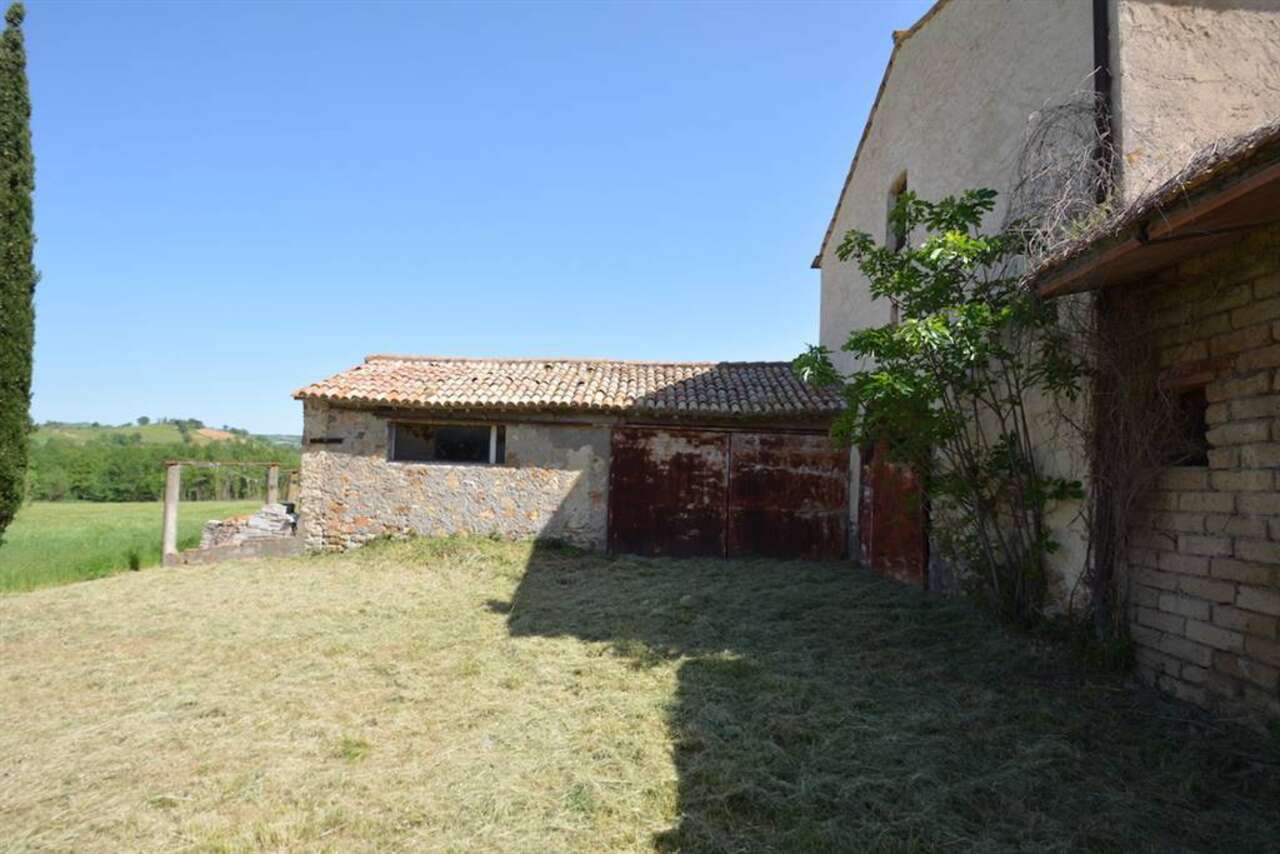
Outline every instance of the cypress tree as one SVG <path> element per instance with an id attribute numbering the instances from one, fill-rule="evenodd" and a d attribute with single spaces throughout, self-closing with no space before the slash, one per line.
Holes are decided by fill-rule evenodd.
<path id="1" fill-rule="evenodd" d="M 6 26 L 0 38 L 0 538 L 22 502 L 28 453 L 34 324 L 33 298 L 37 277 L 33 262 L 34 235 L 33 218 L 34 162 L 30 130 L 30 98 L 28 88 L 24 39 L 21 26 L 25 16 L 24 6 L 16 1 L 5 13 Z"/>

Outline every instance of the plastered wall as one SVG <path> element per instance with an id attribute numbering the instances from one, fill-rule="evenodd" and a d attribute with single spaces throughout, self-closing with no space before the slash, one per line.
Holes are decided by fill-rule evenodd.
<path id="1" fill-rule="evenodd" d="M 997 228 L 1003 219 L 1005 198 L 1031 116 L 1048 104 L 1059 103 L 1093 89 L 1092 12 L 1088 0 L 952 0 L 899 46 L 852 176 L 842 195 L 832 235 L 821 257 L 820 342 L 834 352 L 838 368 L 853 370 L 853 358 L 839 351 L 852 329 L 883 325 L 890 317 L 887 301 L 872 301 L 867 282 L 852 263 L 841 262 L 834 254 L 844 233 L 853 228 L 885 240 L 891 188 L 905 171 L 909 188 L 932 201 L 970 188 L 989 187 L 1003 193 L 988 223 Z M 1050 521 L 1061 530 L 1064 549 L 1053 558 L 1054 568 L 1070 590 L 1083 556 L 1083 535 L 1075 502 L 1054 508 Z M 1048 464 L 1056 473 L 1072 473 L 1081 455 L 1058 437 L 1046 401 L 1033 403 L 1052 448 Z M 853 497 L 859 495 L 859 459 L 855 450 L 851 464 Z M 857 530 L 857 501 L 853 501 L 851 525 Z"/>
<path id="2" fill-rule="evenodd" d="M 821 257 L 821 343 L 837 353 L 851 329 L 881 325 L 889 320 L 888 303 L 872 301 L 865 281 L 854 264 L 841 262 L 834 253 L 844 233 L 853 228 L 885 239 L 891 186 L 906 171 L 910 189 L 930 200 L 980 186 L 1005 191 L 1019 152 L 1029 117 L 1046 104 L 1092 86 L 1091 4 L 1077 0 L 993 0 L 952 0 L 921 28 L 902 43 L 895 56 L 851 181 L 842 194 L 832 237 Z M 1004 210 L 1000 206 L 990 220 L 998 226 Z M 853 363 L 843 354 L 837 354 L 847 369 Z"/>
<path id="3" fill-rule="evenodd" d="M 1117 135 L 1122 155 L 1123 198 L 1131 201 L 1172 175 L 1200 148 L 1219 139 L 1242 134 L 1280 116 L 1280 0 L 1113 0 L 1113 54 Z"/>

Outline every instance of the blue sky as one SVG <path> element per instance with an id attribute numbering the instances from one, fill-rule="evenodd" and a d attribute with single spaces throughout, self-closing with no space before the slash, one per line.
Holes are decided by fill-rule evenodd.
<path id="1" fill-rule="evenodd" d="M 194 417 L 262 432 L 300 432 L 300 406 L 289 397 L 294 388 L 349 366 L 371 352 L 678 360 L 789 359 L 818 335 L 818 276 L 809 269 L 891 49 L 891 33 L 921 16 L 928 0 L 802 4 L 55 3 L 29 2 L 27 30 L 37 168 L 37 342 L 33 418 L 121 423 L 142 415 Z"/>

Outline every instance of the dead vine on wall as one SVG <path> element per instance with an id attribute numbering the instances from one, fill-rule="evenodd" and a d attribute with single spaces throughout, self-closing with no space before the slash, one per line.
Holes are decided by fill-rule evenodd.
<path id="1" fill-rule="evenodd" d="M 1120 293 L 1100 292 L 1059 298 L 1061 327 L 1088 366 L 1091 404 L 1083 408 L 1056 407 L 1058 417 L 1089 456 L 1089 495 L 1081 510 L 1088 536 L 1084 581 L 1094 624 L 1100 634 L 1123 625 L 1125 597 L 1121 579 L 1131 525 L 1143 510 L 1142 501 L 1163 468 L 1189 452 L 1179 391 L 1161 376 L 1152 342 L 1134 318 L 1142 316 Z M 1092 89 L 1046 105 L 1030 117 L 1012 180 L 1006 226 L 1020 229 L 1026 236 L 1026 261 L 1029 271 L 1083 240 L 1123 213 L 1111 165 L 1122 162 L 1107 129 L 1111 122 L 1098 120 L 1107 106 Z"/>

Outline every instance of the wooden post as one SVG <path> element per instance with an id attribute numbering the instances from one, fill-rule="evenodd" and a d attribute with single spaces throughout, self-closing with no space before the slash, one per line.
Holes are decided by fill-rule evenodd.
<path id="1" fill-rule="evenodd" d="M 171 559 L 177 555 L 177 516 L 181 477 L 181 465 L 172 462 L 166 466 L 162 544 L 162 562 L 167 565 L 171 563 Z"/>
<path id="2" fill-rule="evenodd" d="M 279 503 L 279 465 L 272 465 L 268 467 L 267 490 L 267 496 L 266 503 L 271 504 Z"/>

